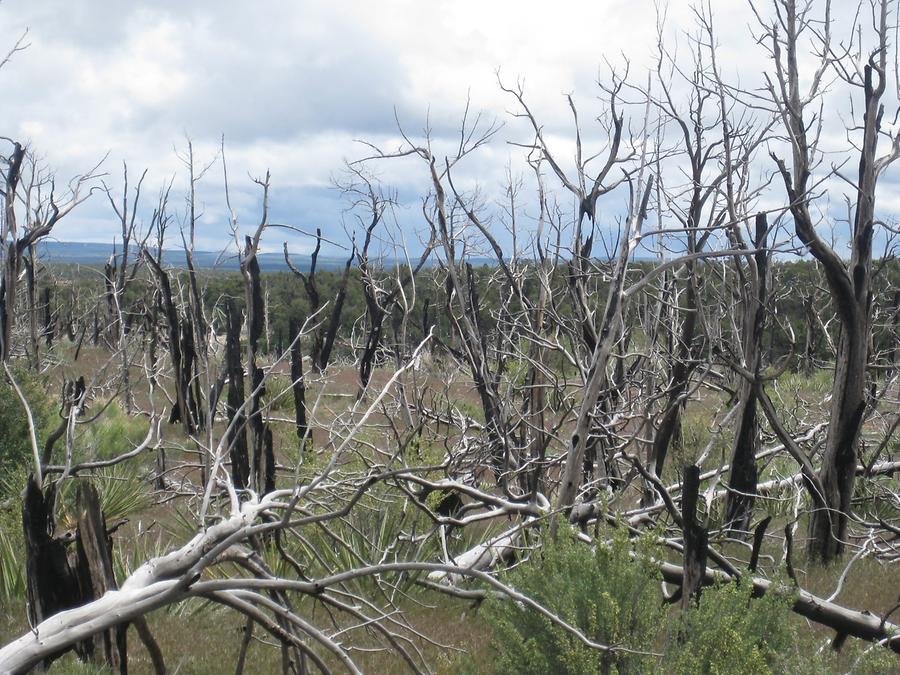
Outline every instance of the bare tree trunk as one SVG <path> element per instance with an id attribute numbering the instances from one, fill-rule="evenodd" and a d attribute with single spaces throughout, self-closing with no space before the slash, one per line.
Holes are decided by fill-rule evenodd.
<path id="1" fill-rule="evenodd" d="M 768 254 L 766 241 L 767 223 L 765 214 L 757 214 L 754 246 L 757 251 L 754 255 L 755 274 L 750 277 L 753 281 L 748 288 L 743 289 L 744 314 L 742 323 L 743 333 L 742 349 L 745 368 L 754 379 L 739 378 L 739 418 L 732 446 L 731 468 L 728 485 L 730 490 L 726 501 L 725 522 L 728 527 L 741 532 L 749 532 L 758 475 L 756 464 L 756 455 L 759 449 L 759 428 L 757 412 L 757 404 L 762 357 L 762 341 L 767 295 Z"/>
<path id="2" fill-rule="evenodd" d="M 23 262 L 25 267 L 26 289 L 28 304 L 29 333 L 31 345 L 32 357 L 33 367 L 38 368 L 40 363 L 40 350 L 38 326 L 38 293 L 36 283 L 36 263 L 33 248 L 29 246 L 27 255 L 23 257 Z"/>
<path id="3" fill-rule="evenodd" d="M 686 465 L 684 469 L 681 509 L 684 547 L 683 556 L 683 576 L 681 602 L 683 611 L 687 611 L 695 598 L 699 598 L 706 572 L 706 563 L 708 547 L 708 534 L 706 528 L 698 521 L 697 508 L 700 480 L 700 468 L 695 465 Z"/>
<path id="4" fill-rule="evenodd" d="M 241 360 L 240 335 L 242 321 L 234 300 L 229 298 L 226 309 L 227 324 L 226 329 L 225 364 L 229 382 L 226 404 L 230 431 L 228 441 L 230 453 L 232 479 L 236 489 L 245 489 L 249 486 L 250 468 L 247 441 L 246 418 L 240 411 L 245 399 L 244 388 L 244 372 Z"/>
<path id="5" fill-rule="evenodd" d="M 181 324 L 173 296 L 169 276 L 145 247 L 142 252 L 149 264 L 159 285 L 160 297 L 168 328 L 168 345 L 175 383 L 176 400 L 169 417 L 169 423 L 181 422 L 186 434 L 190 435 L 194 430 L 193 417 L 194 412 L 191 407 L 192 396 L 190 390 L 190 380 L 185 381 L 185 371 L 183 349 L 183 338 Z"/>
<path id="6" fill-rule="evenodd" d="M 247 337 L 247 359 L 250 382 L 250 395 L 249 420 L 252 442 L 251 473 L 254 487 L 259 494 L 266 494 L 274 489 L 274 472 L 275 460 L 272 446 L 271 431 L 267 429 L 263 415 L 261 403 L 262 397 L 265 393 L 263 372 L 257 362 L 259 350 L 259 341 L 263 331 L 264 309 L 257 252 L 253 239 L 248 235 L 245 240 L 246 248 L 241 262 L 241 266 L 245 281 Z"/>
<path id="7" fill-rule="evenodd" d="M 796 0 L 784 0 L 784 36 L 770 32 L 780 88 L 769 87 L 792 145 L 792 171 L 779 157 L 775 158 L 788 198 L 797 236 L 822 266 L 841 326 L 831 398 L 830 421 L 818 477 L 823 490 L 824 503 L 812 513 L 809 522 L 808 550 L 811 556 L 827 562 L 840 554 L 844 549 L 854 488 L 859 435 L 867 406 L 865 388 L 871 329 L 871 309 L 872 243 L 875 226 L 874 211 L 877 179 L 880 173 L 900 156 L 900 147 L 896 138 L 889 153 L 879 159 L 876 154 L 883 110 L 881 100 L 885 90 L 888 46 L 887 0 L 882 0 L 873 9 L 877 49 L 868 50 L 871 56 L 859 75 L 847 74 L 864 95 L 862 124 L 856 127 L 863 135 L 857 147 L 859 155 L 856 196 L 850 244 L 851 252 L 849 265 L 819 236 L 810 209 L 810 182 L 818 138 L 804 117 L 806 105 L 820 94 L 818 74 L 811 90 L 801 89 L 797 50 L 801 33 L 811 21 L 805 8 L 798 11 Z M 823 53 L 830 57 L 830 27 L 826 26 Z"/>
<path id="8" fill-rule="evenodd" d="M 69 561 L 65 543 L 55 537 L 55 520 L 53 512 L 56 491 L 52 486 L 44 493 L 34 477 L 29 477 L 25 490 L 22 510 L 26 560 L 27 612 L 30 625 L 36 625 L 63 610 L 79 605 L 81 599 L 77 577 Z M 92 650 L 92 643 L 89 638 L 75 647 L 81 657 L 87 657 Z M 45 667 L 62 654 L 58 653 L 50 656 L 44 661 Z"/>
<path id="9" fill-rule="evenodd" d="M 89 602 L 101 597 L 107 592 L 117 588 L 112 564 L 112 548 L 101 509 L 98 492 L 89 482 L 80 482 L 78 489 L 78 504 L 79 508 L 77 550 L 78 571 L 84 595 Z M 126 644 L 127 624 L 121 624 L 100 633 L 98 637 L 102 646 L 103 663 L 123 675 L 127 673 L 127 648 Z"/>
<path id="10" fill-rule="evenodd" d="M 291 368 L 292 390 L 295 412 L 296 433 L 300 442 L 301 453 L 307 449 L 310 432 L 308 425 L 306 402 L 306 385 L 303 370 L 301 343 L 299 335 L 300 329 L 298 322 L 292 318 L 289 331 L 291 341 Z"/>

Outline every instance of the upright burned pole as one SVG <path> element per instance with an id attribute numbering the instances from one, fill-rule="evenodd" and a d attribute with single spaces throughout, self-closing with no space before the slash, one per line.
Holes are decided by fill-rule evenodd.
<path id="1" fill-rule="evenodd" d="M 291 319 L 289 323 L 290 344 L 291 356 L 290 360 L 291 366 L 292 392 L 294 402 L 296 431 L 300 444 L 301 452 L 305 451 L 311 438 L 308 423 L 306 400 L 306 384 L 303 369 L 303 360 L 300 336 L 300 326 L 296 319 Z"/>
<path id="2" fill-rule="evenodd" d="M 265 393 L 264 373 L 258 362 L 260 338 L 263 334 L 265 309 L 260 278 L 260 269 L 257 256 L 259 242 L 248 235 L 245 239 L 245 247 L 241 260 L 241 270 L 245 280 L 246 321 L 247 331 L 247 365 L 250 385 L 249 424 L 251 432 L 251 472 L 254 489 L 260 494 L 268 493 L 275 488 L 275 461 L 271 438 L 263 416 L 262 399 Z"/>
<path id="3" fill-rule="evenodd" d="M 698 597 L 704 582 L 708 549 L 708 532 L 701 522 L 697 514 L 700 480 L 700 468 L 695 465 L 684 466 L 681 509 L 681 514 L 683 533 L 683 579 L 681 591 L 682 610 L 686 611 L 691 607 L 692 601 Z"/>
<path id="4" fill-rule="evenodd" d="M 760 213 L 755 218 L 754 252 L 749 284 L 742 286 L 743 315 L 741 324 L 743 331 L 742 347 L 745 376 L 740 378 L 738 398 L 739 416 L 732 446 L 732 454 L 725 513 L 725 523 L 736 531 L 749 533 L 758 475 L 756 456 L 760 446 L 758 415 L 757 411 L 762 361 L 762 340 L 768 291 L 767 283 L 769 255 L 766 238 L 767 230 L 767 220 L 765 214 Z"/>
<path id="5" fill-rule="evenodd" d="M 163 312 L 166 318 L 168 337 L 168 346 L 175 384 L 176 399 L 169 416 L 169 423 L 181 422 L 187 435 L 192 434 L 196 428 L 195 421 L 197 412 L 195 399 L 192 392 L 190 377 L 190 370 L 185 368 L 185 359 L 184 355 L 185 339 L 169 276 L 145 246 L 143 255 L 158 283 Z"/>
<path id="6" fill-rule="evenodd" d="M 234 300 L 230 298 L 226 305 L 226 324 L 225 365 L 228 381 L 228 390 L 226 405 L 229 423 L 228 445 L 230 454 L 232 480 L 236 489 L 244 489 L 249 486 L 250 468 L 247 439 L 246 416 L 243 412 L 245 398 L 244 371 L 241 359 L 241 348 L 240 341 L 242 318 Z"/>

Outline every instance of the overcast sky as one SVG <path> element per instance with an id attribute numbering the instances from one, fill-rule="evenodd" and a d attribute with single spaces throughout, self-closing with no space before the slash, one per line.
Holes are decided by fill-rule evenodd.
<path id="1" fill-rule="evenodd" d="M 213 159 L 224 134 L 232 197 L 242 223 L 250 226 L 259 218 L 259 191 L 249 178 L 272 170 L 272 219 L 309 229 L 321 226 L 330 236 L 344 239 L 343 230 L 354 226 L 330 180 L 345 162 L 368 154 L 357 138 L 390 148 L 397 144 L 397 119 L 415 135 L 428 119 L 437 136 L 452 136 L 469 96 L 472 107 L 507 124 L 495 142 L 466 167 L 467 180 L 478 181 L 487 196 L 500 192 L 509 162 L 520 172 L 519 153 L 505 141 L 528 139 L 527 127 L 507 114 L 513 103 L 497 86 L 497 70 L 509 84 L 524 77 L 528 99 L 562 149 L 571 124 L 565 96 L 571 92 L 588 113 L 600 93 L 595 80 L 607 71 L 606 61 L 622 66 L 627 55 L 634 79 L 643 81 L 653 60 L 656 12 L 651 0 L 621 0 L 536 2 L 484 0 L 354 2 L 197 0 L 193 1 L 49 0 L 5 0 L 0 7 L 0 23 L 7 46 L 26 28 L 28 47 L 0 72 L 3 100 L 0 110 L 0 134 L 28 141 L 64 179 L 87 170 L 108 153 L 103 169 L 111 186 L 120 188 L 123 159 L 135 175 L 146 167 L 148 198 L 172 175 L 183 186 L 184 172 L 176 153 L 190 136 L 200 161 Z M 763 61 L 750 33 L 751 16 L 745 0 L 714 0 L 723 69 L 746 82 L 758 76 Z M 220 163 L 215 164 L 200 186 L 203 213 L 197 246 L 207 249 L 221 248 L 228 236 Z M 117 229 L 103 195 L 96 195 L 54 231 L 59 240 L 111 241 Z M 428 187 L 425 167 L 410 162 L 378 167 L 382 178 L 397 188 L 408 209 L 399 216 L 412 237 L 416 215 L 415 198 Z M 667 32 L 674 40 L 693 25 L 688 1 L 669 2 Z M 268 249 L 279 248 L 283 234 L 268 241 Z M 171 210 L 184 211 L 180 196 Z M 297 248 L 309 243 L 294 237 Z"/>

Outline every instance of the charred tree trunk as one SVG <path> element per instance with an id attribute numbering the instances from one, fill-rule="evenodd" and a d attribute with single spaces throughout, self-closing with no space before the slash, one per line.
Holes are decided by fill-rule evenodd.
<path id="1" fill-rule="evenodd" d="M 36 281 L 36 263 L 33 248 L 29 247 L 26 256 L 22 257 L 25 269 L 26 287 L 28 306 L 29 330 L 33 363 L 34 367 L 37 368 L 40 362 L 40 349 L 38 325 L 38 293 Z"/>
<path id="2" fill-rule="evenodd" d="M 170 413 L 169 420 L 170 424 L 181 422 L 187 435 L 191 435 L 194 431 L 190 401 L 190 380 L 185 381 L 184 359 L 182 349 L 182 335 L 178 313 L 172 293 L 169 277 L 145 247 L 144 255 L 159 284 L 162 306 L 167 321 L 169 350 L 175 382 L 176 400 Z"/>
<path id="3" fill-rule="evenodd" d="M 697 320 L 697 290 L 693 270 L 695 266 L 687 262 L 688 276 L 685 292 L 686 303 L 680 310 L 685 314 L 676 348 L 678 353 L 671 371 L 667 397 L 662 419 L 656 432 L 651 450 L 651 466 L 656 476 L 661 477 L 668 452 L 673 441 L 678 436 L 684 403 L 683 398 L 687 391 L 691 375 L 694 369 L 693 354 L 693 345 L 696 334 Z"/>
<path id="4" fill-rule="evenodd" d="M 98 493 L 92 485 L 83 481 L 78 488 L 78 519 L 74 536 L 56 536 L 53 510 L 56 496 L 53 485 L 44 494 L 34 477 L 29 477 L 23 504 L 23 526 L 25 538 L 28 609 L 29 621 L 34 625 L 64 610 L 80 606 L 98 599 L 107 591 L 117 588 L 113 568 L 111 542 L 102 513 Z M 117 672 L 127 673 L 126 624 L 121 624 L 76 644 L 74 648 L 80 659 L 102 662 Z M 101 641 L 102 655 L 95 652 L 95 637 Z M 45 666 L 63 654 L 65 649 L 46 660 Z M 74 551 L 67 550 L 74 539 Z"/>
<path id="5" fill-rule="evenodd" d="M 4 225 L 4 233 L 9 232 L 13 239 L 6 247 L 2 280 L 0 280 L 0 361 L 8 362 L 11 351 L 11 339 L 15 318 L 16 289 L 22 262 L 18 244 L 15 240 L 16 222 L 15 201 L 25 149 L 19 143 L 15 143 L 5 182 L 5 199 L 6 221 Z"/>
<path id="6" fill-rule="evenodd" d="M 117 304 L 122 300 L 117 295 L 115 281 L 118 276 L 118 265 L 115 250 L 107 262 L 104 269 L 104 275 L 105 295 L 107 307 L 108 319 L 108 340 L 114 348 L 118 343 L 121 328 L 120 315 L 120 310 L 123 310 Z"/>
<path id="7" fill-rule="evenodd" d="M 352 264 L 356 254 L 355 245 L 345 264 L 343 272 L 328 320 L 313 331 L 310 353 L 310 362 L 314 372 L 321 373 L 327 367 L 339 328 Z M 316 246 L 311 257 L 309 274 L 304 274 L 294 266 L 290 260 L 286 242 L 283 247 L 285 260 L 289 268 L 303 283 L 309 305 L 309 315 L 313 316 L 322 306 L 321 296 L 316 281 L 317 261 L 321 246 L 321 229 L 317 229 Z"/>
<path id="8" fill-rule="evenodd" d="M 93 311 L 93 324 L 92 337 L 91 341 L 93 346 L 98 346 L 100 339 L 100 334 L 99 311 L 99 306 Z"/>
<path id="9" fill-rule="evenodd" d="M 225 362 L 229 383 L 226 404 L 230 430 L 228 436 L 232 479 L 236 489 L 245 489 L 249 486 L 250 467 L 247 440 L 246 416 L 240 411 L 245 399 L 244 388 L 244 372 L 241 360 L 240 333 L 242 321 L 234 300 L 229 298 L 226 314 L 227 318 L 225 353 Z"/>
<path id="10" fill-rule="evenodd" d="M 684 548 L 683 555 L 683 579 L 681 593 L 682 610 L 687 611 L 695 598 L 698 598 L 705 578 L 708 547 L 708 534 L 706 529 L 698 520 L 697 509 L 700 481 L 700 468 L 695 465 L 689 465 L 684 468 L 681 509 Z"/>
<path id="11" fill-rule="evenodd" d="M 79 508 L 77 548 L 77 568 L 85 603 L 101 597 L 109 590 L 115 590 L 117 586 L 113 570 L 112 553 L 112 546 L 101 509 L 98 492 L 90 483 L 81 482 L 78 489 L 78 504 Z M 127 674 L 127 648 L 126 644 L 127 624 L 121 624 L 94 636 L 99 639 L 102 647 L 102 662 L 115 671 L 123 674 Z M 94 654 L 95 660 L 100 660 L 98 655 Z"/>
<path id="12" fill-rule="evenodd" d="M 872 292 L 871 287 L 876 188 L 878 177 L 897 156 L 893 151 L 879 159 L 876 154 L 883 112 L 882 98 L 887 84 L 888 19 L 887 2 L 879 3 L 873 10 L 877 47 L 868 51 L 871 55 L 856 83 L 863 94 L 862 124 L 855 127 L 862 135 L 854 147 L 858 149 L 858 168 L 850 245 L 851 251 L 849 265 L 819 236 L 810 208 L 810 185 L 816 142 L 808 137 L 811 128 L 805 107 L 814 98 L 804 90 L 799 72 L 797 50 L 801 34 L 808 21 L 803 10 L 798 10 L 796 0 L 786 0 L 784 7 L 784 59 L 779 61 L 783 82 L 780 94 L 775 93 L 774 102 L 779 109 L 792 150 L 792 169 L 780 158 L 774 157 L 786 191 L 797 237 L 822 266 L 840 324 L 840 332 L 832 390 L 830 420 L 818 478 L 823 491 L 824 504 L 815 508 L 809 520 L 808 553 L 814 558 L 827 562 L 843 553 L 851 511 L 860 432 L 867 408 L 866 379 L 871 333 Z"/>
<path id="13" fill-rule="evenodd" d="M 300 328 L 296 320 L 291 319 L 290 323 L 291 349 L 291 367 L 292 389 L 294 403 L 296 431 L 300 444 L 301 452 L 306 451 L 310 434 L 308 424 L 306 402 L 306 387 L 302 359 L 301 341 L 299 336 Z"/>
<path id="14" fill-rule="evenodd" d="M 750 277 L 753 281 L 748 289 L 744 289 L 743 349 L 744 367 L 753 380 L 741 378 L 739 390 L 740 415 L 733 443 L 729 487 L 725 510 L 725 522 L 728 527 L 739 532 L 749 533 L 758 475 L 756 463 L 756 455 L 759 449 L 759 430 L 757 408 L 760 381 L 762 342 L 767 294 L 768 255 L 766 239 L 767 223 L 765 214 L 757 214 L 754 246 L 757 251 L 752 259 L 756 270 Z"/>
<path id="15" fill-rule="evenodd" d="M 27 611 L 30 625 L 35 625 L 63 610 L 79 605 L 81 598 L 77 576 L 69 562 L 66 544 L 55 536 L 55 521 L 53 510 L 55 499 L 55 488 L 51 485 L 45 494 L 32 475 L 28 480 L 25 491 L 22 512 L 26 559 Z M 92 647 L 89 640 L 77 645 L 76 650 L 82 658 L 88 657 Z M 45 666 L 60 656 L 61 652 L 45 661 Z"/>
<path id="16" fill-rule="evenodd" d="M 52 308 L 52 288 L 48 285 L 41 291 L 41 305 L 43 316 L 43 335 L 47 349 L 52 348 L 53 342 L 55 336 L 54 323 L 54 318 Z M 75 332 L 72 328 L 71 313 L 67 325 L 70 336 Z M 74 341 L 74 337 L 70 337 L 70 340 Z"/>
<path id="17" fill-rule="evenodd" d="M 275 462 L 270 435 L 267 431 L 261 404 L 262 398 L 265 394 L 263 370 L 258 366 L 259 340 L 263 333 L 265 308 L 260 280 L 260 268 L 258 262 L 256 249 L 252 238 L 248 236 L 245 241 L 246 249 L 240 266 L 245 278 L 247 318 L 247 358 L 251 389 L 250 394 L 249 419 L 252 441 L 251 469 L 254 487 L 260 495 L 268 493 L 274 489 L 274 468 Z"/>

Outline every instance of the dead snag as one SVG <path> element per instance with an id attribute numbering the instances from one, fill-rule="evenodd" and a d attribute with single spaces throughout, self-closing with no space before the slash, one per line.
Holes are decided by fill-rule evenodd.
<path id="1" fill-rule="evenodd" d="M 34 477 L 30 475 L 25 490 L 22 511 L 26 558 L 27 615 L 30 625 L 36 625 L 61 611 L 81 604 L 78 579 L 68 559 L 66 542 L 55 536 L 55 521 L 53 510 L 55 499 L 55 489 L 51 484 L 45 493 Z M 74 646 L 79 656 L 86 657 L 92 650 L 92 643 L 89 639 Z M 44 661 L 46 667 L 68 649 L 47 657 Z"/>
<path id="2" fill-rule="evenodd" d="M 240 337 L 242 323 L 240 314 L 233 299 L 229 299 L 226 306 L 226 320 L 225 365 L 229 384 L 226 405 L 229 423 L 228 441 L 231 463 L 231 475 L 236 489 L 246 489 L 249 484 L 250 471 L 246 433 L 246 418 L 241 409 L 245 401 L 244 386 L 244 372 L 241 360 Z"/>
<path id="3" fill-rule="evenodd" d="M 263 333 L 265 308 L 260 279 L 260 269 L 257 257 L 257 245 L 252 237 L 247 236 L 245 240 L 246 248 L 241 260 L 241 269 L 245 279 L 247 338 L 247 361 L 250 380 L 250 401 L 249 424 L 252 440 L 252 459 L 251 470 L 254 487 L 259 494 L 266 494 L 274 489 L 274 468 L 275 462 L 269 435 L 267 431 L 261 402 L 265 391 L 263 370 L 258 366 L 259 340 Z"/>
<path id="4" fill-rule="evenodd" d="M 766 214 L 761 213 L 756 216 L 754 246 L 756 250 L 753 261 L 754 268 L 749 277 L 751 281 L 751 291 L 743 293 L 743 365 L 753 379 L 742 378 L 739 387 L 739 402 L 740 416 L 732 447 L 731 469 L 729 478 L 725 522 L 730 529 L 747 534 L 752 514 L 758 476 L 756 457 L 759 447 L 759 429 L 757 408 L 762 360 L 762 337 L 765 321 L 765 308 L 768 292 L 767 279 L 769 255 L 766 242 L 767 224 Z"/>
<path id="5" fill-rule="evenodd" d="M 85 480 L 79 483 L 77 499 L 79 512 L 77 530 L 77 572 L 84 599 L 88 601 L 100 598 L 109 590 L 117 589 L 112 562 L 112 547 L 96 488 Z M 127 673 L 127 651 L 126 642 L 127 624 L 121 624 L 104 631 L 98 635 L 103 650 L 102 662 L 114 670 L 123 674 Z M 99 655 L 94 654 L 94 659 L 99 661 Z"/>
<path id="6" fill-rule="evenodd" d="M 356 253 L 355 246 L 345 264 L 344 269 L 327 323 L 319 326 L 313 332 L 310 353 L 311 366 L 315 372 L 320 373 L 327 367 L 340 324 L 351 267 Z M 285 261 L 289 268 L 303 283 L 309 305 L 309 315 L 314 316 L 323 307 L 316 280 L 316 272 L 318 257 L 321 246 L 321 229 L 316 229 L 316 247 L 311 255 L 309 274 L 303 274 L 290 260 L 286 241 L 283 246 Z"/>
<path id="7" fill-rule="evenodd" d="M 142 251 L 158 283 L 163 310 L 167 320 L 169 350 L 175 382 L 176 400 L 170 413 L 169 420 L 170 424 L 181 422 L 187 434 L 193 433 L 195 429 L 193 423 L 194 416 L 190 406 L 193 398 L 190 391 L 190 379 L 185 380 L 185 374 L 181 323 L 172 293 L 171 284 L 167 273 L 162 268 L 146 247 Z"/>
<path id="8" fill-rule="evenodd" d="M 684 551 L 682 594 L 682 610 L 687 611 L 694 597 L 699 597 L 706 571 L 706 563 L 708 548 L 708 533 L 705 527 L 698 521 L 697 506 L 700 482 L 700 468 L 695 465 L 687 465 L 684 469 L 681 510 L 682 512 Z"/>
<path id="9" fill-rule="evenodd" d="M 289 328 L 291 343 L 291 368 L 292 390 L 294 403 L 296 431 L 300 444 L 301 453 L 307 446 L 307 440 L 310 435 L 308 424 L 306 402 L 306 387 L 302 361 L 302 353 L 299 334 L 300 330 L 299 324 L 294 318 L 289 321 Z"/>

